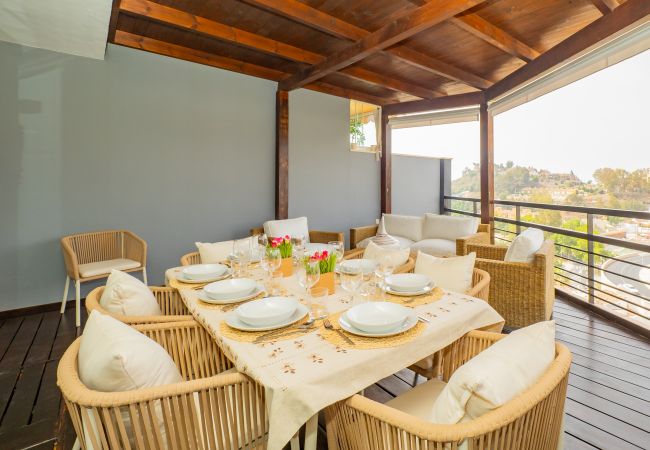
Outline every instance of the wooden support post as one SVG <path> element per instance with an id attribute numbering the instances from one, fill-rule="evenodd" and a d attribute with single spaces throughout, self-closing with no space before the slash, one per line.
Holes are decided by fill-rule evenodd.
<path id="1" fill-rule="evenodd" d="M 288 134 L 289 106 L 288 91 L 278 90 L 276 94 L 276 145 L 275 188 L 275 219 L 288 219 L 288 177 L 289 161 Z"/>
<path id="2" fill-rule="evenodd" d="M 381 213 L 391 213 L 392 181 L 392 164 L 391 129 L 388 123 L 388 114 L 382 109 L 381 127 L 382 153 L 380 164 L 380 177 L 381 199 Z"/>
<path id="3" fill-rule="evenodd" d="M 480 129 L 480 175 L 481 197 L 481 222 L 485 224 L 490 224 L 494 216 L 494 147 L 493 124 L 493 118 L 487 107 L 487 102 L 483 101 L 480 105 L 479 113 Z M 492 226 L 492 241 L 494 234 L 494 226 Z"/>

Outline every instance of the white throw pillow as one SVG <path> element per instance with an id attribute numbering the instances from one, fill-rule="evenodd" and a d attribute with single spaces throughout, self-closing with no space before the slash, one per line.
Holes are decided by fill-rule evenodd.
<path id="1" fill-rule="evenodd" d="M 534 228 L 528 228 L 517 236 L 511 243 L 506 253 L 504 260 L 508 262 L 522 262 L 529 263 L 533 261 L 534 255 L 541 247 L 544 241 L 544 235 L 542 230 Z"/>
<path id="2" fill-rule="evenodd" d="M 158 304 L 151 290 L 142 282 L 136 278 L 124 272 L 116 270 L 112 270 L 108 278 L 103 292 L 99 302 L 104 309 L 112 314 L 118 315 L 135 316 L 142 316 L 161 315 L 162 313 Z"/>
<path id="3" fill-rule="evenodd" d="M 421 217 L 391 214 L 383 214 L 386 232 L 394 237 L 403 237 L 414 241 L 418 241 L 422 239 L 422 232 L 423 218 Z"/>
<path id="4" fill-rule="evenodd" d="M 402 249 L 407 248 L 411 248 L 414 243 L 415 242 L 404 237 L 398 236 L 391 236 L 397 240 L 397 244 L 388 247 L 394 248 L 398 248 Z M 356 248 L 366 248 L 371 241 L 372 243 L 374 237 L 370 237 L 365 239 L 358 243 L 357 242 Z"/>
<path id="5" fill-rule="evenodd" d="M 401 249 L 393 247 L 383 247 L 378 245 L 373 242 L 369 242 L 364 252 L 363 256 L 365 259 L 369 259 L 377 261 L 383 260 L 390 261 L 390 265 L 396 268 L 404 264 L 408 261 L 410 254 L 410 249 L 408 248 Z"/>
<path id="6" fill-rule="evenodd" d="M 281 237 L 288 235 L 292 237 L 297 236 L 304 236 L 309 243 L 309 231 L 307 217 L 299 217 L 299 218 L 280 220 L 272 220 L 264 223 L 264 232 L 269 238 L 274 237 Z"/>
<path id="7" fill-rule="evenodd" d="M 228 259 L 233 250 L 233 240 L 225 241 L 213 243 L 194 242 L 199 252 L 202 264 L 220 263 Z"/>
<path id="8" fill-rule="evenodd" d="M 483 351 L 456 370 L 432 406 L 432 422 L 443 424 L 451 424 L 473 420 L 494 409 L 503 405 L 535 384 L 548 368 L 555 358 L 555 321 L 545 321 L 515 331 Z"/>
<path id="9" fill-rule="evenodd" d="M 107 315 L 103 315 L 95 310 L 90 314 L 82 335 L 79 349 L 78 362 L 79 377 L 85 386 L 92 390 L 104 392 L 121 392 L 182 382 L 183 378 L 170 356 L 160 345 L 131 327 Z M 135 444 L 128 410 L 122 409 L 121 413 L 131 445 Z M 165 432 L 161 406 L 156 404 L 156 414 L 161 425 L 160 430 L 164 442 Z M 92 417 L 89 421 L 83 420 L 84 428 L 96 430 L 96 425 Z M 87 436 L 86 447 L 92 449 L 91 441 Z"/>
<path id="10" fill-rule="evenodd" d="M 473 271 L 476 258 L 476 253 L 473 252 L 468 255 L 444 258 L 440 258 L 423 253 L 420 251 L 417 256 L 414 273 L 428 275 L 437 286 L 449 291 L 464 293 L 470 290 L 472 286 Z"/>
<path id="11" fill-rule="evenodd" d="M 424 223 L 423 228 L 422 239 L 446 239 L 455 241 L 456 239 L 468 236 L 476 233 L 478 228 L 479 219 L 474 217 L 459 217 L 426 213 L 424 219 Z"/>

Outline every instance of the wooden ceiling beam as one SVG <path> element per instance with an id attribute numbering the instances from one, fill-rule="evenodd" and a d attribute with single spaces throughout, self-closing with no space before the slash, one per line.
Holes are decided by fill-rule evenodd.
<path id="1" fill-rule="evenodd" d="M 485 92 L 486 100 L 492 100 L 522 85 L 549 70 L 573 58 L 582 52 L 589 49 L 622 30 L 641 21 L 650 19 L 650 0 L 628 0 L 627 2 L 619 6 L 610 13 L 601 17 L 547 51 L 538 58 L 522 67 L 501 80 Z"/>
<path id="2" fill-rule="evenodd" d="M 452 23 L 464 30 L 507 53 L 524 61 L 528 62 L 538 57 L 541 53 L 539 52 L 488 21 L 477 14 L 466 14 L 451 19 Z"/>
<path id="3" fill-rule="evenodd" d="M 325 56 L 259 35 L 177 9 L 146 0 L 122 0 L 120 10 L 125 12 L 191 31 L 200 33 L 206 36 L 268 54 L 278 56 L 289 60 L 312 65 L 317 64 L 325 60 Z M 447 94 L 442 90 L 425 88 L 405 81 L 395 79 L 360 67 L 343 69 L 342 73 L 349 77 L 400 92 L 406 93 L 421 98 L 433 98 Z"/>
<path id="4" fill-rule="evenodd" d="M 285 72 L 202 51 L 170 43 L 123 31 L 117 29 L 113 43 L 158 54 L 227 70 L 270 80 L 277 82 L 289 75 Z M 353 90 L 343 88 L 327 83 L 321 83 L 308 84 L 305 88 L 338 96 L 358 100 L 377 105 L 383 105 L 400 101 L 396 96 L 380 97 Z"/>
<path id="5" fill-rule="evenodd" d="M 256 6 L 304 25 L 321 31 L 339 38 L 356 41 L 368 36 L 371 32 L 318 10 L 296 0 L 241 0 L 245 3 Z M 449 64 L 444 63 L 420 52 L 410 49 L 398 53 L 395 48 L 385 49 L 384 53 L 390 57 L 396 58 L 405 63 L 445 78 L 460 82 L 479 89 L 484 89 L 492 85 L 493 83 L 474 74 Z"/>
<path id="6" fill-rule="evenodd" d="M 462 12 L 482 2 L 484 0 L 449 0 L 445 2 L 432 2 L 420 7 L 389 23 L 344 49 L 328 57 L 322 62 L 307 68 L 279 83 L 279 88 L 283 90 L 290 90 L 298 88 L 345 68 L 359 61 L 372 54 L 394 45 Z"/>
<path id="7" fill-rule="evenodd" d="M 604 15 L 608 14 L 620 5 L 618 3 L 616 0 L 591 0 L 595 7 L 598 8 L 600 12 Z"/>
<path id="8" fill-rule="evenodd" d="M 422 100 L 390 104 L 383 107 L 383 111 L 390 116 L 404 114 L 408 114 L 447 109 L 467 107 L 481 104 L 484 100 L 484 92 L 478 91 L 476 92 L 454 95 L 428 100 Z"/>

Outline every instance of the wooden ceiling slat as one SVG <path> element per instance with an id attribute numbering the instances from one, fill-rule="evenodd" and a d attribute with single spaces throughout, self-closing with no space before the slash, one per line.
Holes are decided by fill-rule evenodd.
<path id="1" fill-rule="evenodd" d="M 191 31 L 195 31 L 214 38 L 266 53 L 279 56 L 293 61 L 310 64 L 317 64 L 325 60 L 325 56 L 281 42 L 180 10 L 146 0 L 122 0 L 119 10 L 182 28 Z M 426 88 L 358 67 L 344 69 L 342 72 L 351 77 L 400 92 L 404 92 L 422 98 L 432 98 L 442 95 L 446 95 L 444 91 Z"/>
<path id="2" fill-rule="evenodd" d="M 280 82 L 280 90 L 292 90 L 318 80 L 330 73 L 338 71 L 363 59 L 371 54 L 396 44 L 418 33 L 458 14 L 482 2 L 484 0 L 450 0 L 443 3 L 433 2 L 412 11 L 359 40 L 345 49 L 328 57 L 325 61 L 307 68 L 291 77 Z"/>
<path id="3" fill-rule="evenodd" d="M 540 53 L 536 50 L 527 45 L 506 32 L 502 29 L 492 24 L 477 14 L 468 14 L 453 18 L 451 22 L 468 32 L 480 38 L 494 46 L 516 57 L 528 62 L 538 57 Z"/>
<path id="4" fill-rule="evenodd" d="M 496 98 L 536 77 L 558 65 L 573 58 L 577 55 L 631 25 L 650 17 L 650 0 L 627 0 L 627 2 L 619 6 L 610 13 L 601 17 L 574 34 L 543 54 L 538 58 L 522 67 L 501 80 L 485 92 L 487 101 Z"/>
<path id="5" fill-rule="evenodd" d="M 371 34 L 368 30 L 361 28 L 318 10 L 296 0 L 241 0 L 245 3 L 256 6 L 314 28 L 340 38 L 356 41 Z M 385 50 L 386 54 L 398 58 L 406 63 L 431 73 L 481 89 L 490 87 L 493 83 L 474 74 L 449 64 L 443 62 L 417 51 L 409 49 L 405 52 L 398 52 L 393 48 Z M 425 62 L 430 63 L 430 65 L 423 64 Z"/>
<path id="6" fill-rule="evenodd" d="M 123 31 L 118 29 L 115 34 L 113 43 L 158 54 L 240 73 L 274 81 L 278 81 L 289 75 L 284 72 L 222 56 L 170 43 Z M 385 98 L 347 89 L 327 83 L 321 82 L 305 86 L 305 88 L 342 97 L 354 99 L 377 105 L 382 105 L 400 100 L 396 98 Z"/>
<path id="7" fill-rule="evenodd" d="M 615 8 L 619 6 L 618 2 L 615 0 L 591 0 L 591 1 L 599 10 L 603 15 L 607 14 L 614 10 Z"/>

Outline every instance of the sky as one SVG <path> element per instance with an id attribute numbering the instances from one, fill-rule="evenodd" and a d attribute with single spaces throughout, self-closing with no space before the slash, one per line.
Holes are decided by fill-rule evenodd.
<path id="1" fill-rule="evenodd" d="M 572 171 L 584 181 L 591 180 L 594 171 L 601 167 L 622 168 L 628 170 L 650 167 L 650 72 L 650 49 L 643 53 L 588 76 L 569 85 L 498 115 L 494 117 L 495 163 L 504 163 L 510 160 L 519 165 L 560 172 Z M 479 122 L 464 123 L 394 130 L 392 139 L 393 153 L 452 158 L 452 178 L 459 178 L 464 168 L 479 160 Z"/>

